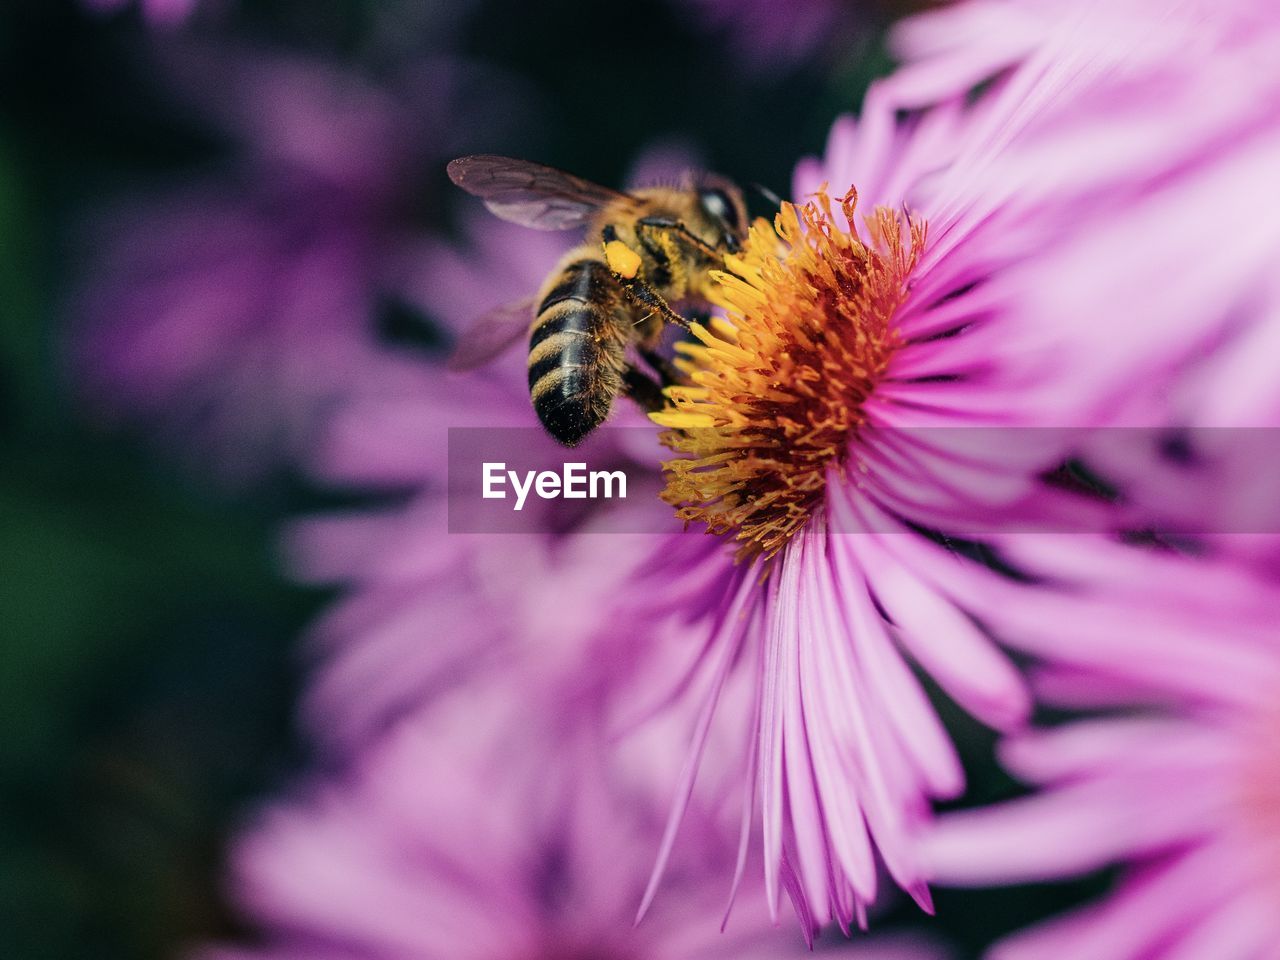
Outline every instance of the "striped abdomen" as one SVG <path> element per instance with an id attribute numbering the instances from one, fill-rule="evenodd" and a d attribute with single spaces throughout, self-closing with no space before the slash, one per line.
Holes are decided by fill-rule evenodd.
<path id="1" fill-rule="evenodd" d="M 579 442 L 608 416 L 612 401 L 621 389 L 625 355 L 627 328 L 618 315 L 622 301 L 621 292 L 607 266 L 599 260 L 586 257 L 572 258 L 549 282 L 531 329 L 528 375 L 532 403 L 543 425 L 556 440 L 571 447 Z"/>

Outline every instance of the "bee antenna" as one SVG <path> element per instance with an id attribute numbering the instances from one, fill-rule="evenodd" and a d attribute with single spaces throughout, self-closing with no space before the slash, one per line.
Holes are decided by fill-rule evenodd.
<path id="1" fill-rule="evenodd" d="M 769 188 L 761 184 L 753 182 L 750 186 L 762 196 L 767 201 L 776 208 L 780 210 L 783 202 L 781 198 L 773 191 Z"/>

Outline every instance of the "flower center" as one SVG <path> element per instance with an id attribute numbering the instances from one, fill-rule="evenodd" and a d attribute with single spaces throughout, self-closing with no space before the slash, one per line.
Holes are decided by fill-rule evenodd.
<path id="1" fill-rule="evenodd" d="M 856 192 L 852 190 L 839 202 L 847 227 L 834 223 L 831 198 L 823 191 L 800 207 L 785 202 L 771 227 L 764 219 L 754 223 L 740 256 L 726 257 L 726 271 L 714 273 L 711 297 L 728 315 L 692 329 L 697 341 L 679 344 L 678 364 L 689 383 L 669 388 L 667 408 L 649 416 L 668 430 L 661 436 L 665 446 L 685 456 L 663 463 L 667 484 L 661 499 L 675 507 L 679 520 L 705 523 L 710 533 L 735 535 L 741 558 L 775 554 L 805 523 L 822 500 L 830 465 L 845 466 L 852 437 L 865 420 L 864 405 L 886 368 L 898 340 L 892 322 L 925 242 L 925 225 L 880 207 L 864 220 L 864 240 L 855 218 Z"/>

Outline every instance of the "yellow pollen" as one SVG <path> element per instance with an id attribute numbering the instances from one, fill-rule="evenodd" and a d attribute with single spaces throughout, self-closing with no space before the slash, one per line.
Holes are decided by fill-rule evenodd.
<path id="1" fill-rule="evenodd" d="M 638 274 L 642 261 L 639 255 L 625 244 L 620 241 L 614 240 L 604 243 L 605 258 L 609 268 L 619 275 L 629 279 L 633 278 Z"/>
<path id="2" fill-rule="evenodd" d="M 847 228 L 834 223 L 831 199 L 824 190 L 800 207 L 785 202 L 773 225 L 757 219 L 740 255 L 726 257 L 726 270 L 714 272 L 711 298 L 728 316 L 692 329 L 696 340 L 680 344 L 677 364 L 689 383 L 667 388 L 667 406 L 650 419 L 669 429 L 661 436 L 664 445 L 683 456 L 663 464 L 667 484 L 661 498 L 675 507 L 679 520 L 704 523 L 711 534 L 732 534 L 740 544 L 739 559 L 776 553 L 801 529 L 823 496 L 830 465 L 844 466 L 852 437 L 864 420 L 863 405 L 886 368 L 897 341 L 893 321 L 925 242 L 925 225 L 880 207 L 864 220 L 865 240 L 858 233 L 855 190 L 839 201 Z"/>

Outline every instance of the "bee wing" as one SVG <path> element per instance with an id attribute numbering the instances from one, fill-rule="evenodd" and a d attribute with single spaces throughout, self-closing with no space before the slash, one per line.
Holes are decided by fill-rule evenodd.
<path id="1" fill-rule="evenodd" d="M 503 219 L 528 227 L 547 230 L 566 229 L 584 225 L 593 213 L 608 204 L 630 199 L 627 195 L 557 169 L 528 161 L 492 155 L 474 155 L 456 159 L 448 164 L 447 171 L 455 185 L 482 199 L 489 210 Z"/>
<path id="2" fill-rule="evenodd" d="M 491 361 L 511 347 L 525 335 L 533 318 L 536 297 L 531 296 L 496 308 L 478 317 L 459 339 L 454 351 L 447 361 L 447 369 L 454 371 L 468 371 L 484 365 Z"/>

